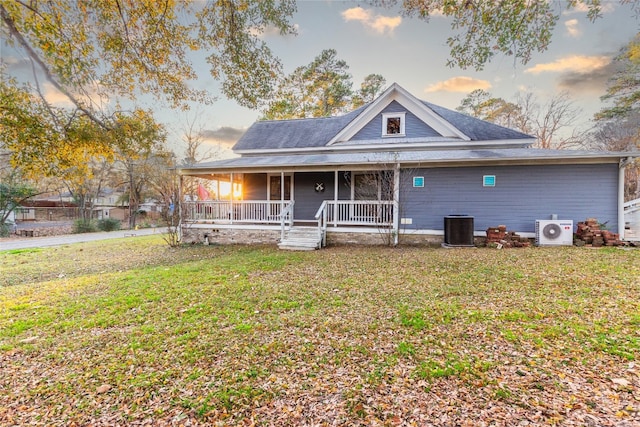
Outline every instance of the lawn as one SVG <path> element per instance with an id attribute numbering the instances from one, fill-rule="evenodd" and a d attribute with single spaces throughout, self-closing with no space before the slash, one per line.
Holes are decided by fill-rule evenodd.
<path id="1" fill-rule="evenodd" d="M 456 249 L 364 247 L 333 247 L 311 252 L 284 252 L 268 246 L 188 246 L 171 250 L 158 235 L 34 250 L 0 251 L 0 425 L 426 425 L 461 426 L 502 425 L 631 426 L 640 424 L 640 250 L 571 248 L 483 249 Z"/>

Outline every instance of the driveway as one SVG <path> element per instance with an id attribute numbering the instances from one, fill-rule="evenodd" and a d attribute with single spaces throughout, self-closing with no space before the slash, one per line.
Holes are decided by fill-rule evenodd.
<path id="1" fill-rule="evenodd" d="M 0 250 L 8 250 L 56 246 L 77 243 L 101 240 L 121 238 L 129 237 L 133 235 L 137 236 L 141 236 L 164 233 L 165 228 L 146 228 L 137 230 L 123 230 L 108 232 L 82 233 L 78 234 L 72 234 L 42 237 L 0 239 Z"/>

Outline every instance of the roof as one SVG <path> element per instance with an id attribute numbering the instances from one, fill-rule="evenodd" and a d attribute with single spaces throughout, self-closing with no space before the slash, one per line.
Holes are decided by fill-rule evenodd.
<path id="1" fill-rule="evenodd" d="M 323 147 L 342 129 L 355 118 L 367 105 L 360 108 L 342 116 L 318 118 L 259 121 L 254 123 L 245 133 L 233 147 L 234 151 L 261 149 L 303 148 L 314 147 Z"/>
<path id="2" fill-rule="evenodd" d="M 183 167 L 178 170 L 182 175 L 202 175 L 206 173 L 233 173 L 365 169 L 397 165 L 401 167 L 434 167 L 512 164 L 572 164 L 617 163 L 627 157 L 638 157 L 638 153 L 605 152 L 599 151 L 535 149 L 530 147 L 535 140 L 532 136 L 469 116 L 416 98 L 395 83 L 375 100 L 348 114 L 334 117 L 290 120 L 260 121 L 253 124 L 233 148 L 241 157 Z M 430 130 L 391 137 L 373 131 L 374 126 L 365 128 L 391 109 L 392 102 L 394 110 L 399 106 L 412 114 L 421 128 Z"/>
<path id="3" fill-rule="evenodd" d="M 424 101 L 422 101 L 424 104 L 446 120 L 453 124 L 467 135 L 473 141 L 503 140 L 506 139 L 529 139 L 533 138 L 532 136 L 509 128 L 504 127 L 452 110 Z"/>
<path id="4" fill-rule="evenodd" d="M 519 148 L 501 149 L 459 150 L 431 150 L 396 152 L 354 153 L 329 153 L 270 156 L 242 157 L 198 164 L 181 169 L 181 173 L 185 175 L 217 172 L 218 173 L 240 172 L 293 171 L 316 170 L 329 168 L 336 169 L 370 168 L 374 166 L 399 164 L 405 167 L 440 167 L 479 164 L 570 164 L 617 163 L 623 158 L 629 157 L 632 153 L 608 152 L 581 150 L 562 150 Z"/>
<path id="5" fill-rule="evenodd" d="M 359 143 L 350 139 L 354 132 L 347 132 L 351 128 L 358 130 L 366 125 L 393 101 L 397 101 L 428 124 L 432 126 L 448 140 L 463 140 L 471 142 L 487 141 L 516 140 L 533 142 L 534 137 L 521 132 L 478 119 L 428 102 L 419 100 L 395 83 L 375 100 L 347 114 L 333 117 L 281 120 L 259 121 L 254 123 L 233 147 L 234 151 L 240 153 L 259 151 L 324 148 L 330 145 L 342 136 L 347 137 L 341 141 Z M 392 143 L 392 139 L 386 138 L 382 144 L 382 139 L 376 140 L 381 145 Z M 412 143 L 421 142 L 417 140 Z"/>

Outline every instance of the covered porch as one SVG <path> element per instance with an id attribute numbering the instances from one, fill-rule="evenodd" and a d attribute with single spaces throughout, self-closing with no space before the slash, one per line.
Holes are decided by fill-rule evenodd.
<path id="1" fill-rule="evenodd" d="M 233 188 L 241 188 L 241 191 L 232 191 L 224 200 L 191 200 L 182 198 L 181 213 L 184 228 L 192 230 L 257 230 L 277 232 L 276 240 L 282 243 L 304 230 L 304 240 L 313 240 L 315 248 L 325 246 L 327 242 L 327 232 L 372 234 L 379 238 L 381 232 L 397 240 L 384 242 L 397 245 L 399 178 L 399 168 L 391 170 L 378 171 L 367 169 L 357 169 L 325 171 L 315 170 L 287 170 L 256 172 L 248 170 L 225 173 L 182 173 L 181 181 L 190 176 L 217 182 L 226 181 Z"/>

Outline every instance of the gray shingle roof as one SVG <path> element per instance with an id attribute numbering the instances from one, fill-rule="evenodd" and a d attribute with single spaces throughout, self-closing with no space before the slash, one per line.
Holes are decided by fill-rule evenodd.
<path id="1" fill-rule="evenodd" d="M 357 117 L 369 104 L 342 116 L 331 117 L 288 120 L 260 121 L 254 123 L 233 147 L 235 151 L 310 148 L 325 147 L 330 140 Z M 520 139 L 532 139 L 533 137 L 520 132 L 490 123 L 425 101 L 420 101 L 426 106 L 471 138 L 472 141 L 515 140 Z"/>
<path id="2" fill-rule="evenodd" d="M 325 146 L 330 140 L 335 135 L 349 123 L 356 118 L 366 106 L 360 108 L 342 116 L 319 118 L 261 121 L 255 122 L 232 148 L 239 151 L 261 149 L 304 148 Z"/>
<path id="3" fill-rule="evenodd" d="M 524 133 L 475 118 L 465 114 L 452 110 L 424 101 L 421 102 L 430 108 L 436 113 L 459 129 L 465 134 L 470 137 L 472 141 L 481 141 L 511 139 L 529 139 L 533 137 Z"/>

